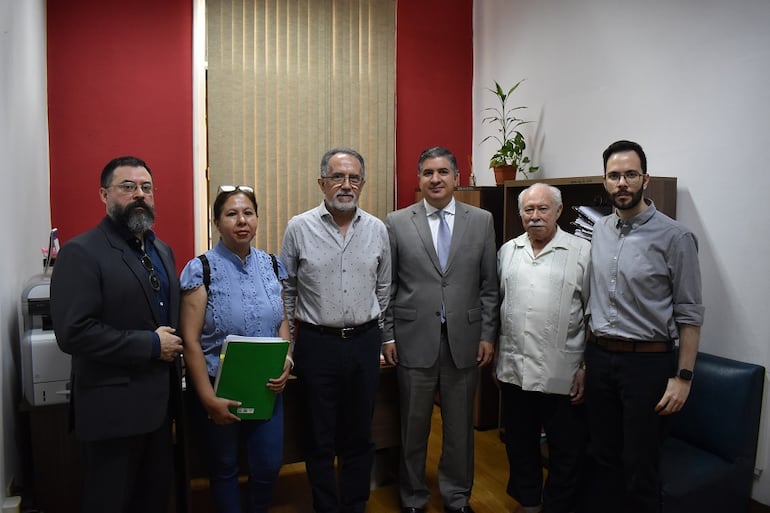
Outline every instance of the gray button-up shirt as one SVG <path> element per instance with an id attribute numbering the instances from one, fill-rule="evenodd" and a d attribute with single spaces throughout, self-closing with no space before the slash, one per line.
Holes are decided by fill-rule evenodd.
<path id="1" fill-rule="evenodd" d="M 323 202 L 319 206 L 294 217 L 288 222 L 281 250 L 281 258 L 288 272 L 288 278 L 284 291 L 284 299 L 290 324 L 293 328 L 295 318 L 311 324 L 334 327 L 348 327 L 355 326 L 380 318 L 388 304 L 391 278 L 390 246 L 386 227 L 382 221 L 359 208 L 344 237 Z"/>
<path id="2" fill-rule="evenodd" d="M 652 201 L 647 200 L 648 208 L 637 216 L 624 222 L 614 213 L 599 220 L 593 230 L 591 253 L 592 269 L 590 284 L 590 327 L 595 335 L 635 340 L 654 341 L 678 339 L 677 324 L 702 326 L 704 311 L 701 289 L 701 280 L 696 238 L 687 228 L 657 210 Z"/>

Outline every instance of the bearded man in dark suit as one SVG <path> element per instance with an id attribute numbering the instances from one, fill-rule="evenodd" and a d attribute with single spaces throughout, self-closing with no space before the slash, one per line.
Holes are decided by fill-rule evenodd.
<path id="1" fill-rule="evenodd" d="M 81 442 L 86 474 L 82 506 L 83 513 L 167 513 L 172 485 L 172 417 L 180 398 L 179 354 L 183 351 L 181 339 L 174 333 L 178 322 L 179 288 L 172 250 L 151 231 L 154 220 L 154 188 L 150 168 L 136 157 L 121 157 L 110 161 L 102 171 L 99 193 L 108 213 L 97 226 L 66 243 L 59 253 L 51 280 L 51 314 L 58 344 L 63 351 L 72 355 L 72 386 L 71 411 L 76 435 Z"/>

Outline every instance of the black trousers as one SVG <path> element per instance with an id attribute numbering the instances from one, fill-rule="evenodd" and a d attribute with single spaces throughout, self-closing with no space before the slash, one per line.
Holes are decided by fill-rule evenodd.
<path id="1" fill-rule="evenodd" d="M 295 372 L 303 394 L 306 416 L 306 468 L 312 491 L 314 508 L 317 513 L 364 513 L 370 490 L 370 479 L 375 449 L 371 437 L 371 426 L 379 380 L 381 339 L 381 330 L 375 325 L 369 329 L 348 338 L 318 332 L 300 327 L 294 351 Z M 339 466 L 339 484 L 335 472 L 335 455 Z"/>
<path id="2" fill-rule="evenodd" d="M 668 379 L 676 374 L 675 353 L 628 353 L 608 352 L 589 342 L 585 351 L 586 371 L 585 391 L 587 420 L 589 428 L 589 453 L 593 466 L 587 491 L 588 511 L 595 513 L 656 513 L 660 511 L 660 490 L 659 465 L 661 446 L 667 432 L 668 417 L 658 415 L 654 408 L 665 392 Z"/>
<path id="3" fill-rule="evenodd" d="M 83 442 L 82 446 L 85 468 L 85 479 L 81 513 L 167 513 L 172 490 L 172 445 L 171 422 L 168 417 L 160 428 L 150 433 L 127 437 Z"/>
<path id="4" fill-rule="evenodd" d="M 570 513 L 578 509 L 586 441 L 586 429 L 582 405 L 571 405 L 569 395 L 550 394 L 534 391 L 524 391 L 519 386 L 501 382 L 503 416 L 502 420 L 505 431 L 505 442 L 509 463 L 508 493 L 523 506 L 539 506 L 542 502 L 545 513 Z M 541 428 L 546 432 L 548 446 L 548 477 L 543 487 L 541 445 Z"/>

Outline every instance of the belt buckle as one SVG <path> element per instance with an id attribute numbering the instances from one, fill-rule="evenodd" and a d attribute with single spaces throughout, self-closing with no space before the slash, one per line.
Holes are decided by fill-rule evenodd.
<path id="1" fill-rule="evenodd" d="M 340 330 L 340 334 L 341 338 L 345 339 L 349 338 L 353 335 L 355 328 L 353 327 L 345 327 L 347 328 L 343 328 Z"/>

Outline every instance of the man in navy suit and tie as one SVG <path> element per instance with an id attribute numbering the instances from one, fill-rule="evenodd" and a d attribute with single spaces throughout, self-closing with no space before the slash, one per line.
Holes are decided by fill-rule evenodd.
<path id="1" fill-rule="evenodd" d="M 435 392 L 440 391 L 443 431 L 443 446 L 439 469 L 439 487 L 447 513 L 473 513 L 469 502 L 473 480 L 474 460 L 473 408 L 480 367 L 492 362 L 499 316 L 495 237 L 492 216 L 487 211 L 456 201 L 453 194 L 459 180 L 455 156 L 446 148 L 435 147 L 424 150 L 418 160 L 419 181 L 423 199 L 408 207 L 389 214 L 386 220 L 390 238 L 392 265 L 391 301 L 386 314 L 382 351 L 388 363 L 397 365 L 400 398 L 402 453 L 400 475 L 400 499 L 403 513 L 423 513 L 430 497 L 425 480 L 425 462 Z"/>

